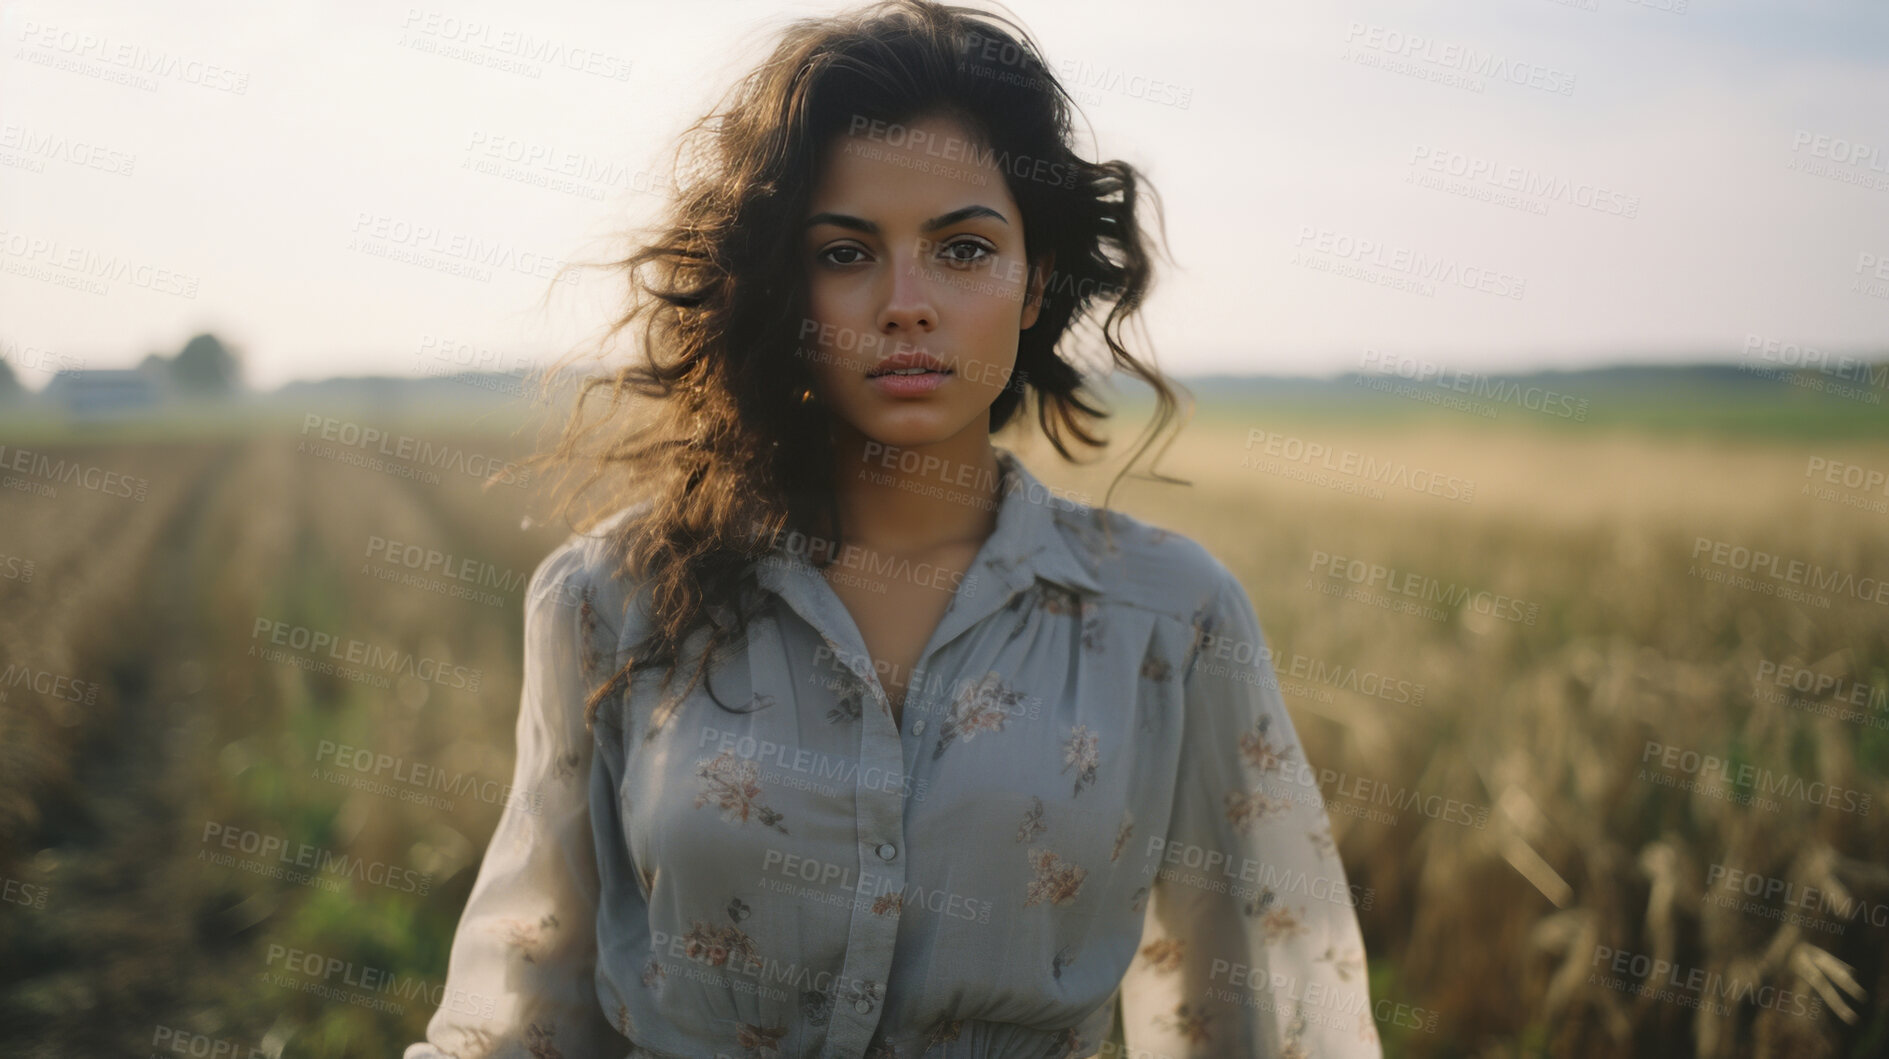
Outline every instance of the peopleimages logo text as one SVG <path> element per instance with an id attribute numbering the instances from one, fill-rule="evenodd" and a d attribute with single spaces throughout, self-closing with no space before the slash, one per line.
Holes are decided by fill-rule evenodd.
<path id="1" fill-rule="evenodd" d="M 1643 748 L 1642 767 L 1656 761 L 1659 769 L 1705 779 L 1715 778 L 1742 791 L 1793 798 L 1815 805 L 1823 805 L 1867 816 L 1871 807 L 1871 794 L 1820 781 L 1807 782 L 1801 777 L 1746 763 L 1740 763 L 1676 746 L 1648 740 Z"/>

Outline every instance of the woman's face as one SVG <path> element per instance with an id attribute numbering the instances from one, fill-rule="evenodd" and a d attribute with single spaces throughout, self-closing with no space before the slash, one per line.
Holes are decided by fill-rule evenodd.
<path id="1" fill-rule="evenodd" d="M 1012 377 L 1021 331 L 1036 322 L 1037 301 L 1049 262 L 1032 277 L 1025 255 L 1023 218 L 998 171 L 960 122 L 938 116 L 903 125 L 868 124 L 829 143 L 802 232 L 811 316 L 801 324 L 797 353 L 810 359 L 818 391 L 843 433 L 848 429 L 887 446 L 912 447 L 936 444 L 973 431 L 988 435 L 988 409 Z M 917 359 L 921 374 L 888 374 L 896 358 Z"/>

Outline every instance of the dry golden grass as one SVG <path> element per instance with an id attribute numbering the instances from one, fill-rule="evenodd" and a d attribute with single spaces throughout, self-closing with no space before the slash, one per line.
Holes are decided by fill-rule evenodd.
<path id="1" fill-rule="evenodd" d="M 1690 576 L 1696 538 L 1730 541 L 1865 577 L 1889 576 L 1889 516 L 1802 494 L 1811 456 L 1889 469 L 1889 445 L 1761 443 L 1430 428 L 1390 432 L 1323 427 L 1280 432 L 1476 482 L 1469 503 L 1394 488 L 1371 500 L 1248 466 L 1244 427 L 1192 428 L 1159 465 L 1193 487 L 1124 481 L 1115 506 L 1195 536 L 1244 578 L 1277 659 L 1295 656 L 1423 684 L 1424 704 L 1413 707 L 1282 675 L 1282 688 L 1314 764 L 1341 777 L 1325 790 L 1348 871 L 1380 898 L 1365 919 L 1376 996 L 1438 1012 L 1435 1034 L 1382 1027 L 1393 1052 L 1406 1054 L 1867 1055 L 1889 1043 L 1882 993 L 1889 988 L 1889 830 L 1881 825 L 1889 784 L 1889 608 L 1841 595 L 1825 610 Z M 1439 622 L 1308 590 L 1314 552 L 1347 556 L 1540 604 L 1534 626 L 1458 610 Z M 1785 797 L 1775 812 L 1732 803 L 1722 788 L 1692 795 L 1639 777 L 1648 742 L 1716 755 L 1870 796 L 1868 815 Z M 1880 689 L 1867 722 L 1827 718 L 1757 696 L 1762 661 L 1807 666 Z M 1841 932 L 1815 931 L 1707 903 L 1708 884 L 1737 869 L 1833 895 L 1822 919 Z M 1363 808 L 1346 777 L 1489 807 L 1481 831 L 1405 810 L 1391 824 L 1344 812 Z M 1707 985 L 1648 998 L 1606 985 L 1610 950 L 1669 962 L 1681 983 L 1697 968 Z M 1060 472 L 1046 446 L 1019 446 L 1047 482 L 1099 500 L 1120 464 Z M 1729 1015 L 1698 1010 L 1701 998 L 1724 1003 Z"/>
<path id="2" fill-rule="evenodd" d="M 1759 664 L 1785 662 L 1889 689 L 1889 609 L 1848 597 L 1819 609 L 1689 575 L 1695 538 L 1725 540 L 1867 576 L 1889 575 L 1889 517 L 1801 494 L 1811 455 L 1889 468 L 1889 446 L 1424 427 L 1367 429 L 1335 423 L 1281 431 L 1476 482 L 1468 504 L 1394 488 L 1375 500 L 1245 467 L 1244 425 L 1193 426 L 1160 465 L 1193 487 L 1127 482 L 1115 506 L 1198 539 L 1243 577 L 1275 654 L 1423 686 L 1417 705 L 1282 672 L 1282 688 L 1313 765 L 1334 773 L 1325 790 L 1348 873 L 1375 895 L 1365 921 L 1374 997 L 1436 1015 L 1422 1030 L 1379 1022 L 1390 1055 L 1877 1055 L 1889 1040 L 1889 841 L 1879 804 L 1889 785 L 1889 713 L 1846 722 L 1759 696 Z M 0 701 L 0 869 L 50 894 L 46 909 L 6 909 L 0 1019 L 23 1055 L 134 1053 L 163 1025 L 255 1046 L 289 1037 L 289 1055 L 389 1054 L 420 1035 L 430 1011 L 379 1012 L 257 982 L 268 944 L 288 944 L 434 982 L 499 806 L 465 798 L 448 809 L 347 789 L 315 774 L 323 739 L 467 775 L 508 781 L 518 685 L 522 580 L 563 531 L 523 522 L 533 494 L 450 475 L 430 485 L 298 452 L 294 434 L 235 442 L 68 450 L 153 483 L 144 505 L 75 491 L 52 500 L 0 492 L 0 553 L 36 560 L 32 581 L 0 580 L 6 659 L 102 683 L 100 703 L 80 709 L 15 686 Z M 334 894 L 199 864 L 205 821 L 250 828 L 431 873 L 426 898 L 364 886 Z M 397 680 L 384 689 L 250 656 L 257 618 L 284 620 L 479 669 L 477 692 Z M 1317 552 L 1358 558 L 1539 606 L 1533 625 L 1453 607 L 1438 621 L 1320 592 Z M 1721 786 L 1690 793 L 1639 776 L 1649 741 L 1870 794 L 1867 816 L 1781 796 L 1776 810 L 1734 804 Z M 522 578 L 495 606 L 378 579 L 363 568 L 373 535 L 476 558 Z M 1819 932 L 1708 901 L 1715 865 L 1814 887 L 1883 912 Z M 1729 1015 L 1699 1011 L 1683 987 L 1664 999 L 1609 986 L 1605 953 L 1617 950 L 1715 977 L 1811 998 L 1803 1010 L 1728 999 Z M 1005 438 L 1046 482 L 1099 502 L 1117 465 L 1063 468 L 1047 445 Z M 1368 803 L 1358 784 L 1455 799 L 1489 813 L 1482 828 Z M 434 440 L 516 460 L 518 439 L 433 436 Z"/>

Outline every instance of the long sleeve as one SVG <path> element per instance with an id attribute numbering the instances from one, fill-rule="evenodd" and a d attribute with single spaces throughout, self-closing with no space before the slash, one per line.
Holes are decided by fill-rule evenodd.
<path id="1" fill-rule="evenodd" d="M 1158 848 L 1142 939 L 1119 993 L 1122 1040 L 1128 1055 L 1376 1058 L 1382 1054 L 1369 995 L 1356 899 L 1333 844 L 1323 800 L 1279 691 L 1266 643 L 1245 589 L 1221 563 L 1219 585 L 1195 619 L 1198 634 L 1185 668 L 1182 746 L 1168 834 Z"/>
<path id="2" fill-rule="evenodd" d="M 443 1001 L 428 1024 L 425 1041 L 409 1045 L 403 1059 L 618 1056 L 629 1048 L 600 1010 L 594 979 L 599 878 L 589 808 L 594 743 L 583 722 L 585 698 L 614 654 L 614 636 L 592 603 L 580 542 L 568 541 L 535 569 L 525 597 L 523 684 L 516 733 L 517 754 L 510 799 L 489 844 L 452 942 Z"/>

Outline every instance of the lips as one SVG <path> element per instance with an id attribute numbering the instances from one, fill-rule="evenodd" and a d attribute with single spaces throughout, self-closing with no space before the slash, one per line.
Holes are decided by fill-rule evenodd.
<path id="1" fill-rule="evenodd" d="M 868 378 L 875 378 L 904 369 L 923 369 L 944 374 L 952 374 L 940 359 L 928 353 L 920 351 L 909 351 L 895 354 L 883 360 L 868 373 Z"/>

